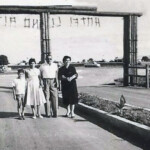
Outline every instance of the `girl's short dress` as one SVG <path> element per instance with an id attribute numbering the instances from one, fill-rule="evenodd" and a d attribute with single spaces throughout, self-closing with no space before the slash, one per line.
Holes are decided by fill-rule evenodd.
<path id="1" fill-rule="evenodd" d="M 39 78 L 40 73 L 39 69 L 35 68 L 33 69 L 26 70 L 27 80 L 27 85 L 26 100 L 26 105 L 35 105 L 33 106 L 40 105 L 44 105 L 42 104 L 46 103 L 45 97 L 43 91 L 41 87 L 40 89 Z"/>

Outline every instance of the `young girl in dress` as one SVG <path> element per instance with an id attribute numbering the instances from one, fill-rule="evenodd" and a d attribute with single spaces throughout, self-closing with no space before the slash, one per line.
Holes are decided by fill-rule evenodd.
<path id="1" fill-rule="evenodd" d="M 24 114 L 25 100 L 26 83 L 26 82 L 24 74 L 24 70 L 23 69 L 19 69 L 18 72 L 18 77 L 16 80 L 15 78 L 12 84 L 13 88 L 13 95 L 15 100 L 17 100 L 17 108 L 19 115 L 19 119 L 21 120 L 25 120 Z"/>
<path id="2" fill-rule="evenodd" d="M 31 58 L 29 61 L 29 66 L 31 67 L 27 70 L 26 71 L 27 86 L 26 103 L 26 104 L 31 106 L 33 114 L 33 119 L 36 119 L 36 116 L 40 118 L 44 118 L 43 117 L 40 112 L 40 108 L 42 104 L 43 105 L 46 101 L 45 98 L 41 85 L 40 73 L 39 69 L 35 68 L 36 63 L 35 59 Z M 37 107 L 37 114 L 35 108 Z"/>

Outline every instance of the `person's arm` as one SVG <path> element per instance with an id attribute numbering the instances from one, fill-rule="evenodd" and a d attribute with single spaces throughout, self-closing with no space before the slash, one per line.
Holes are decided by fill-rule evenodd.
<path id="1" fill-rule="evenodd" d="M 42 74 L 43 70 L 43 66 L 41 65 L 39 69 L 40 73 L 40 77 L 43 81 L 43 72 Z"/>
<path id="2" fill-rule="evenodd" d="M 38 75 L 39 81 L 39 86 L 42 87 L 43 87 L 43 82 L 40 70 L 37 71 L 39 71 Z"/>
<path id="3" fill-rule="evenodd" d="M 43 87 L 43 81 L 40 75 L 38 76 L 39 78 L 39 83 L 40 87 Z"/>
<path id="4" fill-rule="evenodd" d="M 15 101 L 16 99 L 16 91 L 15 93 L 16 90 L 14 86 L 13 87 L 13 97 Z"/>
<path id="5" fill-rule="evenodd" d="M 74 75 L 70 77 L 70 81 L 72 81 L 72 80 L 77 78 L 77 74 L 74 74 Z"/>
<path id="6" fill-rule="evenodd" d="M 13 96 L 14 100 L 16 100 L 16 88 L 15 79 L 12 83 Z"/>
<path id="7" fill-rule="evenodd" d="M 63 74 L 61 77 L 62 77 L 62 80 L 67 80 L 67 76 L 66 78 Z"/>
<path id="8" fill-rule="evenodd" d="M 28 77 L 28 73 L 26 69 L 25 71 L 25 79 L 29 78 Z"/>
<path id="9" fill-rule="evenodd" d="M 70 83 L 73 79 L 77 79 L 78 75 L 74 66 L 72 69 L 73 74 L 69 79 Z"/>
<path id="10" fill-rule="evenodd" d="M 59 68 L 58 73 L 58 80 L 67 80 L 67 76 L 66 78 L 65 75 L 63 73 L 62 68 Z"/>
<path id="11" fill-rule="evenodd" d="M 56 87 L 59 88 L 59 80 L 58 73 L 58 69 L 57 67 L 56 74 Z"/>

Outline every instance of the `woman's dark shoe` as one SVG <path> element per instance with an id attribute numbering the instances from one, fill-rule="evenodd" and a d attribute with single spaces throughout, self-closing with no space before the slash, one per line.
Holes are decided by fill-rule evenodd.
<path id="1" fill-rule="evenodd" d="M 25 118 L 26 117 L 22 116 L 22 119 L 25 120 Z"/>
<path id="2" fill-rule="evenodd" d="M 23 120 L 22 116 L 19 116 L 18 118 L 19 120 Z"/>
<path id="3" fill-rule="evenodd" d="M 75 118 L 75 114 L 71 114 L 71 118 Z"/>
<path id="4" fill-rule="evenodd" d="M 65 117 L 68 117 L 72 114 L 70 113 L 68 114 L 66 114 Z"/>
<path id="5" fill-rule="evenodd" d="M 65 117 L 69 117 L 69 115 L 67 114 L 65 115 L 63 116 Z"/>

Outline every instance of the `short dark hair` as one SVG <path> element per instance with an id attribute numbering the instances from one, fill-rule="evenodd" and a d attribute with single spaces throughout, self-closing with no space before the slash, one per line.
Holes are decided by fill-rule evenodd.
<path id="1" fill-rule="evenodd" d="M 23 73 L 25 73 L 23 69 L 18 69 L 18 74 Z"/>
<path id="2" fill-rule="evenodd" d="M 36 60 L 34 58 L 30 58 L 29 60 L 29 64 L 32 64 L 30 63 L 35 62 L 36 65 Z"/>
<path id="3" fill-rule="evenodd" d="M 51 57 L 52 59 L 52 55 L 48 54 L 47 56 L 46 54 L 46 59 L 47 61 L 48 57 Z"/>
<path id="4" fill-rule="evenodd" d="M 69 56 L 64 56 L 63 58 L 63 62 L 67 61 L 65 60 L 69 58 L 71 62 L 71 57 Z"/>

